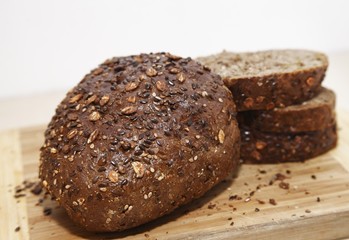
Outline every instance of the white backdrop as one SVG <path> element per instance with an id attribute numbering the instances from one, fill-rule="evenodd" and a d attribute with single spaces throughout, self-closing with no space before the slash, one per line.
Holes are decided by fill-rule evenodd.
<path id="1" fill-rule="evenodd" d="M 349 0 L 328 1 L 318 0 L 311 1 L 297 0 L 243 1 L 165 0 L 129 0 L 125 1 L 69 0 L 52 1 L 48 0 L 0 0 L 0 98 L 22 95 L 34 94 L 47 91 L 68 89 L 74 85 L 92 68 L 107 58 L 114 56 L 136 54 L 143 52 L 169 51 L 182 56 L 196 56 L 214 53 L 223 49 L 238 51 L 248 51 L 275 48 L 307 48 L 326 52 L 333 60 L 329 72 L 331 79 L 326 79 L 325 84 L 331 86 L 346 95 L 348 87 L 348 79 L 336 79 L 336 76 L 343 76 L 343 71 L 349 74 Z"/>

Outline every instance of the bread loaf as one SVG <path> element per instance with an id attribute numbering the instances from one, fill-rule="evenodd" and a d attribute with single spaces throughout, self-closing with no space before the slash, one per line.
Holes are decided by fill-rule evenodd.
<path id="1" fill-rule="evenodd" d="M 283 107 L 301 103 L 314 97 L 319 90 L 321 83 L 324 78 L 328 65 L 328 61 L 326 55 L 317 52 L 302 50 L 271 50 L 267 51 L 240 53 L 224 52 L 214 55 L 196 59 L 220 75 L 221 75 L 227 87 L 232 91 L 238 111 L 255 110 L 270 110 L 276 107 Z"/>
<path id="2" fill-rule="evenodd" d="M 113 58 L 105 62 L 85 76 L 83 80 L 69 92 L 59 105 L 45 133 L 45 143 L 41 149 L 39 174 L 43 185 L 52 196 L 64 207 L 73 221 L 87 230 L 96 232 L 119 231 L 137 226 L 169 213 L 178 207 L 202 195 L 236 169 L 239 161 L 240 138 L 236 118 L 236 109 L 230 92 L 224 85 L 220 77 L 201 65 L 189 58 L 182 58 L 166 53 L 157 53 Z"/>
<path id="3" fill-rule="evenodd" d="M 240 123 L 248 123 L 254 129 L 266 132 L 286 132 L 290 133 L 295 132 L 306 132 L 322 130 L 331 126 L 335 120 L 335 93 L 329 89 L 321 88 L 319 94 L 313 98 L 298 105 L 293 105 L 283 108 L 276 108 L 272 110 L 266 111 L 261 110 L 257 111 L 250 111 L 240 112 L 238 115 Z"/>

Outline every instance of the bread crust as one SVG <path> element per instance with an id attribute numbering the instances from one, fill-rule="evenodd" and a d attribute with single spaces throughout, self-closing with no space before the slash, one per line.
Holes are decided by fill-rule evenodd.
<path id="1" fill-rule="evenodd" d="M 301 132 L 318 131 L 330 127 L 335 122 L 335 93 L 329 89 L 321 88 L 319 94 L 313 98 L 307 101 L 297 105 L 294 105 L 283 108 L 276 108 L 272 110 L 266 111 L 261 110 L 257 111 L 250 111 L 240 112 L 238 116 L 240 124 L 247 123 L 255 129 L 266 132 Z"/>
<path id="2" fill-rule="evenodd" d="M 45 133 L 45 143 L 41 149 L 39 174 L 44 187 L 65 209 L 74 222 L 89 231 L 101 232 L 120 231 L 137 226 L 169 213 L 178 207 L 199 197 L 230 174 L 237 168 L 239 160 L 240 140 L 236 117 L 236 109 L 230 92 L 224 85 L 220 77 L 189 58 L 184 59 L 167 53 L 156 53 L 114 58 L 105 62 L 85 76 L 83 80 L 71 90 L 59 105 Z"/>
<path id="3" fill-rule="evenodd" d="M 265 51 L 253 53 L 244 53 L 240 54 L 236 53 L 224 52 L 216 55 L 198 58 L 198 61 L 204 64 L 222 77 L 227 87 L 232 91 L 238 111 L 257 110 L 270 110 L 276 107 L 280 108 L 301 103 L 314 97 L 318 92 L 325 75 L 328 65 L 328 61 L 326 56 L 320 53 L 296 50 L 276 50 L 272 51 Z M 314 55 L 314 59 L 321 60 L 321 64 L 307 67 L 303 62 L 304 67 L 294 68 L 288 72 L 287 70 L 278 72 L 268 71 L 265 72 L 256 70 L 255 74 L 237 76 L 228 70 L 221 70 L 228 66 L 232 66 L 243 59 L 245 61 L 253 54 L 262 56 L 270 53 L 274 56 L 281 56 L 292 51 L 295 55 L 305 53 Z M 275 65 L 279 59 L 272 60 Z M 248 56 L 246 60 L 244 55 Z M 251 68 L 255 67 L 252 64 Z"/>
<path id="4" fill-rule="evenodd" d="M 245 126 L 241 126 L 241 158 L 242 162 L 256 164 L 272 163 L 295 162 L 304 161 L 322 154 L 335 147 L 337 142 L 337 137 L 336 124 L 333 125 L 322 130 L 312 132 L 292 133 L 276 133 L 264 132 Z"/>

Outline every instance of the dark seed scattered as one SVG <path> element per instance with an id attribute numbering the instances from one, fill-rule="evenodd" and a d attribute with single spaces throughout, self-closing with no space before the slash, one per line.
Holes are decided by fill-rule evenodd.
<path id="1" fill-rule="evenodd" d="M 214 209 L 216 206 L 216 204 L 210 203 L 209 202 L 208 209 Z"/>
<path id="2" fill-rule="evenodd" d="M 100 176 L 95 176 L 92 180 L 93 185 L 94 184 L 98 181 L 99 177 Z"/>
<path id="3" fill-rule="evenodd" d="M 99 186 L 97 187 L 102 188 L 107 187 L 107 184 L 105 183 L 101 183 L 97 185 Z"/>
<path id="4" fill-rule="evenodd" d="M 26 196 L 26 194 L 25 194 L 19 193 L 21 194 L 15 194 L 14 197 L 16 198 L 20 198 Z"/>
<path id="5" fill-rule="evenodd" d="M 139 149 L 134 152 L 134 153 L 136 156 L 140 156 L 143 152 L 143 150 Z"/>
<path id="6" fill-rule="evenodd" d="M 151 155 L 155 155 L 155 154 L 154 150 L 150 149 L 148 149 L 147 152 L 148 153 Z"/>
<path id="7" fill-rule="evenodd" d="M 130 158 L 125 158 L 123 161 L 124 166 L 125 165 L 129 163 L 130 162 Z"/>
<path id="8" fill-rule="evenodd" d="M 156 96 L 153 97 L 155 102 L 160 102 L 162 99 L 160 97 Z"/>
<path id="9" fill-rule="evenodd" d="M 233 196 L 229 196 L 229 200 L 234 200 L 238 198 L 238 196 L 236 195 L 231 195 Z"/>
<path id="10" fill-rule="evenodd" d="M 162 146 L 162 144 L 160 140 L 156 140 L 156 142 L 158 146 Z"/>
<path id="11" fill-rule="evenodd" d="M 150 90 L 151 88 L 151 84 L 147 82 L 146 84 L 145 82 L 145 89 Z"/>
<path id="12" fill-rule="evenodd" d="M 31 193 L 33 193 L 35 195 L 39 195 L 42 191 L 42 187 L 41 183 L 37 183 L 34 188 L 31 189 Z"/>
<path id="13" fill-rule="evenodd" d="M 152 143 L 152 141 L 148 139 L 146 139 L 145 141 L 144 139 L 144 144 L 151 145 Z"/>
<path id="14" fill-rule="evenodd" d="M 125 142 L 121 143 L 121 145 L 122 149 L 126 151 L 130 149 L 131 147 L 130 143 L 128 142 Z"/>
<path id="15" fill-rule="evenodd" d="M 51 215 L 52 211 L 52 209 L 48 207 L 45 207 L 43 211 L 43 214 L 46 216 Z"/>
<path id="16" fill-rule="evenodd" d="M 274 200 L 276 199 L 269 199 L 269 203 L 272 205 L 277 205 L 276 201 Z"/>
<path id="17" fill-rule="evenodd" d="M 117 151 L 115 150 L 117 150 L 115 146 L 110 146 L 109 149 L 110 151 L 115 152 Z"/>
<path id="18" fill-rule="evenodd" d="M 106 171 L 106 167 L 102 166 L 104 167 L 100 167 L 98 170 L 98 172 L 102 172 Z"/>
<path id="19" fill-rule="evenodd" d="M 285 189 L 285 190 L 289 189 L 289 183 L 284 182 L 280 182 L 279 185 L 279 186 L 281 189 Z"/>

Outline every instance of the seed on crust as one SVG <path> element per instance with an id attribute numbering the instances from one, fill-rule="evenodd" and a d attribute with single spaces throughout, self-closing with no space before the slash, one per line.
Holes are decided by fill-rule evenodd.
<path id="1" fill-rule="evenodd" d="M 52 154 L 56 154 L 57 153 L 57 149 L 52 147 L 50 150 L 50 151 Z"/>
<path id="2" fill-rule="evenodd" d="M 101 116 L 100 116 L 99 112 L 96 111 L 92 112 L 89 116 L 89 120 L 95 122 L 93 121 L 98 121 L 99 120 Z"/>
<path id="3" fill-rule="evenodd" d="M 218 135 L 218 139 L 221 144 L 223 144 L 225 139 L 225 134 L 223 130 L 221 129 L 220 128 Z"/>
<path id="4" fill-rule="evenodd" d="M 132 83 L 128 83 L 125 87 L 126 92 L 127 91 L 131 91 L 136 89 L 136 88 L 140 85 L 134 82 L 130 82 Z"/>
<path id="5" fill-rule="evenodd" d="M 73 129 L 68 132 L 67 137 L 69 139 L 73 139 L 71 138 L 75 137 L 78 132 L 78 130 L 77 129 Z"/>
<path id="6" fill-rule="evenodd" d="M 135 103 L 136 101 L 136 97 L 134 96 L 129 96 L 127 99 L 127 101 L 131 103 Z"/>
<path id="7" fill-rule="evenodd" d="M 99 133 L 98 129 L 95 129 L 90 135 L 87 141 L 88 144 L 92 143 L 96 138 L 97 137 Z"/>
<path id="8" fill-rule="evenodd" d="M 76 121 L 78 118 L 78 114 L 74 113 L 69 113 L 67 117 L 68 119 L 72 121 Z"/>
<path id="9" fill-rule="evenodd" d="M 179 73 L 179 72 L 178 68 L 171 68 L 169 72 L 173 74 L 175 74 Z"/>
<path id="10" fill-rule="evenodd" d="M 109 99 L 110 99 L 109 95 L 106 95 L 102 96 L 101 100 L 99 102 L 100 105 L 103 106 L 108 103 Z"/>
<path id="11" fill-rule="evenodd" d="M 146 75 L 150 77 L 153 77 L 157 75 L 159 73 L 153 68 L 151 67 L 146 70 Z"/>
<path id="12" fill-rule="evenodd" d="M 86 100 L 86 105 L 88 105 L 93 102 L 97 99 L 97 96 L 95 95 L 93 95 Z"/>
<path id="13" fill-rule="evenodd" d="M 142 81 L 147 79 L 147 76 L 145 74 L 141 74 L 139 77 L 139 80 Z"/>
<path id="14" fill-rule="evenodd" d="M 172 60 L 176 61 L 182 59 L 182 57 L 174 55 L 169 53 L 165 53 L 165 56 Z"/>
<path id="15" fill-rule="evenodd" d="M 101 72 L 102 74 L 104 70 L 102 69 L 104 68 L 98 68 L 94 70 L 93 69 L 92 74 L 96 76 L 101 74 Z"/>
<path id="16" fill-rule="evenodd" d="M 137 107 L 133 106 L 129 106 L 124 108 L 121 110 L 121 114 L 122 113 L 125 115 L 130 115 L 135 113 L 136 111 L 137 113 Z"/>
<path id="17" fill-rule="evenodd" d="M 168 88 L 167 87 L 164 81 L 157 81 L 156 84 L 156 88 L 160 91 L 164 91 Z"/>
<path id="18" fill-rule="evenodd" d="M 116 183 L 118 180 L 118 173 L 116 171 L 112 170 L 110 172 L 109 170 L 108 177 L 108 178 L 111 182 Z"/>
<path id="19" fill-rule="evenodd" d="M 48 186 L 48 182 L 45 180 L 43 180 L 42 183 L 43 186 L 46 187 Z"/>
<path id="20" fill-rule="evenodd" d="M 82 94 L 78 94 L 74 96 L 69 100 L 69 103 L 74 103 L 78 101 L 82 98 L 83 95 Z"/>
<path id="21" fill-rule="evenodd" d="M 134 171 L 135 171 L 137 179 L 138 178 L 142 178 L 144 175 L 145 171 L 145 167 L 141 162 L 135 161 L 136 162 L 132 162 L 132 166 Z"/>
<path id="22" fill-rule="evenodd" d="M 176 75 L 178 81 L 182 83 L 185 81 L 185 75 L 181 72 L 182 73 L 178 73 L 177 76 Z"/>
<path id="23" fill-rule="evenodd" d="M 85 202 L 85 199 L 83 198 L 78 198 L 77 201 L 80 206 L 84 204 L 83 203 Z"/>
<path id="24" fill-rule="evenodd" d="M 49 137 L 53 137 L 52 138 L 56 136 L 56 132 L 53 128 L 53 130 L 51 130 L 49 134 L 51 136 Z"/>

